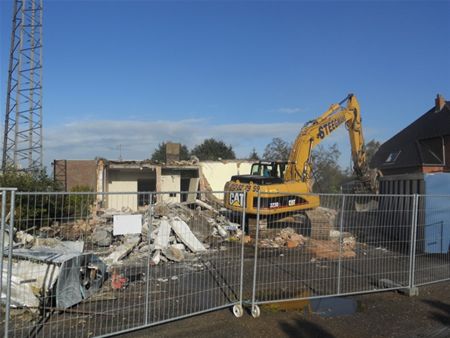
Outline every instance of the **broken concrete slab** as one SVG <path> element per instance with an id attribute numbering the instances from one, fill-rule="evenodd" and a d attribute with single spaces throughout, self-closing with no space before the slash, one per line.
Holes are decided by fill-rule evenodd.
<path id="1" fill-rule="evenodd" d="M 158 265 L 161 260 L 161 250 L 156 250 L 153 255 L 151 259 L 151 260 L 153 264 L 154 265 Z"/>
<path id="2" fill-rule="evenodd" d="M 185 258 L 184 251 L 180 249 L 177 245 L 171 245 L 169 248 L 163 251 L 164 256 L 166 256 L 169 260 L 179 262 L 183 261 Z"/>
<path id="3" fill-rule="evenodd" d="M 219 214 L 219 211 L 218 211 L 214 208 L 208 204 L 198 199 L 196 199 L 195 202 L 195 204 L 203 208 L 211 211 L 216 214 Z"/>
<path id="4" fill-rule="evenodd" d="M 186 223 L 177 217 L 171 220 L 171 224 L 172 228 L 180 240 L 194 253 L 207 251 L 206 249 L 200 241 L 196 237 L 192 232 Z"/>
<path id="5" fill-rule="evenodd" d="M 170 239 L 171 225 L 168 220 L 164 219 L 160 221 L 160 223 L 156 236 L 154 243 L 155 245 L 155 249 L 161 250 L 166 249 L 168 248 Z"/>
<path id="6" fill-rule="evenodd" d="M 228 233 L 221 225 L 217 224 L 215 226 L 219 235 L 224 238 L 227 238 L 228 237 Z"/>
<path id="7" fill-rule="evenodd" d="M 115 248 L 115 251 L 111 253 L 108 257 L 105 258 L 105 262 L 110 265 L 116 264 L 121 260 L 130 254 L 133 250 L 139 243 L 140 241 L 140 237 L 138 236 L 127 236 L 124 243 Z"/>
<path id="8" fill-rule="evenodd" d="M 33 250 L 45 249 L 43 250 L 51 249 L 51 250 L 63 253 L 82 253 L 84 249 L 84 241 L 61 241 L 55 238 L 36 238 L 34 242 Z"/>

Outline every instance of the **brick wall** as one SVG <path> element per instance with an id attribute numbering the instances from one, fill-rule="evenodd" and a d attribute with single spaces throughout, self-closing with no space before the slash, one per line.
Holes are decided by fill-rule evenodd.
<path id="1" fill-rule="evenodd" d="M 89 186 L 94 192 L 96 188 L 96 176 L 97 160 L 55 160 L 53 164 L 54 166 L 54 176 L 55 180 L 59 182 L 65 191 L 71 191 L 74 187 L 79 186 Z"/>

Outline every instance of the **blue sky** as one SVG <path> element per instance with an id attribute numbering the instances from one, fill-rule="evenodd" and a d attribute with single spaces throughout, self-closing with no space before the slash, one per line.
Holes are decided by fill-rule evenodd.
<path id="1" fill-rule="evenodd" d="M 288 1 L 284 2 L 258 1 L 48 1 L 44 1 L 44 150 L 47 165 L 55 158 L 93 158 L 98 155 L 117 160 L 121 143 L 124 159 L 147 159 L 156 145 L 163 140 L 179 141 L 191 147 L 208 137 L 216 137 L 232 145 L 240 158 L 248 155 L 254 146 L 260 154 L 272 137 L 281 137 L 290 142 L 294 139 L 303 123 L 320 115 L 331 104 L 354 92 L 360 101 L 366 138 L 384 141 L 414 120 L 431 107 L 438 92 L 450 99 L 450 1 Z M 0 109 L 4 113 L 12 0 L 0 0 L 1 49 L 0 54 Z M 348 164 L 348 141 L 344 130 L 339 130 L 327 142 L 337 142 L 343 154 L 342 162 Z"/>

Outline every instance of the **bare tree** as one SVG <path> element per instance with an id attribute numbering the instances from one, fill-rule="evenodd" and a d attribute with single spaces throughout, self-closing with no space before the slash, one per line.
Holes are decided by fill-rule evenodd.
<path id="1" fill-rule="evenodd" d="M 284 161 L 288 160 L 291 149 L 291 145 L 282 139 L 277 137 L 278 138 L 273 138 L 271 143 L 270 143 L 266 146 L 263 154 L 263 158 L 267 160 L 275 160 Z"/>

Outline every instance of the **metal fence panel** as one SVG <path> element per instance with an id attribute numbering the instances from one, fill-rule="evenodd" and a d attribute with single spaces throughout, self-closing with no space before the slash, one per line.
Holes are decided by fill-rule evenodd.
<path id="1" fill-rule="evenodd" d="M 4 325 L 6 335 L 17 337 L 33 336 L 38 337 L 85 337 L 109 335 L 157 324 L 212 310 L 235 305 L 235 315 L 242 315 L 243 223 L 244 215 L 232 214 L 220 209 L 222 193 L 215 193 L 216 199 L 211 200 L 211 194 L 196 193 L 192 196 L 185 192 L 180 200 L 180 192 L 166 193 L 29 193 L 19 192 L 13 200 L 11 217 L 15 216 L 14 247 L 9 261 L 12 285 L 7 289 L 11 294 L 11 315 Z"/>
<path id="2" fill-rule="evenodd" d="M 449 256 L 450 242 L 450 196 L 438 196 L 422 195 L 418 197 L 418 220 L 417 231 L 416 248 L 414 260 L 414 281 L 415 285 L 423 285 L 448 280 L 450 279 L 450 260 Z"/>
<path id="3" fill-rule="evenodd" d="M 196 314 L 232 306 L 236 316 L 242 316 L 242 302 L 251 304 L 254 317 L 260 314 L 257 304 L 403 289 L 450 279 L 450 196 L 317 194 L 321 207 L 309 210 L 266 215 L 269 209 L 275 210 L 280 204 L 301 203 L 301 195 L 294 199 L 292 193 L 273 196 L 265 193 L 257 197 L 258 215 L 231 212 L 223 208 L 224 192 L 110 193 L 17 192 L 0 188 L 1 208 L 0 246 L 2 251 L 0 288 L 5 311 L 1 312 L 1 325 L 5 336 L 68 337 L 106 336 L 175 320 Z"/>
<path id="4" fill-rule="evenodd" d="M 252 305 L 287 300 L 344 295 L 410 287 L 410 247 L 414 196 L 346 195 L 332 195 L 320 194 L 320 208 L 304 212 L 292 212 L 273 215 L 265 218 L 259 217 L 256 232 L 253 296 Z"/>

